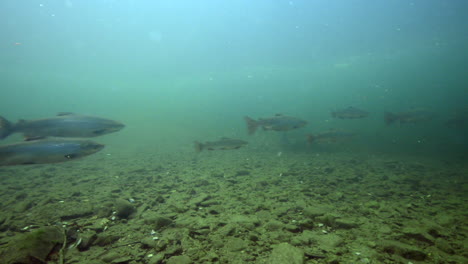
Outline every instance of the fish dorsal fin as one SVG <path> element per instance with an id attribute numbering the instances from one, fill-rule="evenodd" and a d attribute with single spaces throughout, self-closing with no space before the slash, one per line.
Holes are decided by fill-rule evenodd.
<path id="1" fill-rule="evenodd" d="M 276 113 L 275 116 L 282 116 L 284 115 L 280 113 Z"/>
<path id="2" fill-rule="evenodd" d="M 71 112 L 59 112 L 58 111 L 57 116 L 62 116 L 77 115 L 75 113 Z"/>

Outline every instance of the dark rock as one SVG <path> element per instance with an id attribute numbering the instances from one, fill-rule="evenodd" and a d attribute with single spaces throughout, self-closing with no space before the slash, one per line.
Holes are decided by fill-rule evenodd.
<path id="1" fill-rule="evenodd" d="M 87 232 L 89 233 L 84 233 L 80 236 L 81 240 L 81 242 L 77 247 L 79 251 L 84 251 L 88 250 L 97 238 L 97 235 L 93 232 Z"/>
<path id="2" fill-rule="evenodd" d="M 36 230 L 30 233 L 24 234 L 8 244 L 8 249 L 0 254 L 0 263 L 7 264 L 19 263 L 24 264 L 46 263 L 46 259 L 53 251 L 58 249 L 60 244 L 64 242 L 64 234 L 60 228 L 52 226 L 48 226 Z"/>
<path id="3" fill-rule="evenodd" d="M 116 203 L 115 204 L 116 210 L 116 214 L 119 218 L 126 219 L 130 217 L 136 210 L 136 209 L 129 201 L 122 199 L 117 199 Z"/>

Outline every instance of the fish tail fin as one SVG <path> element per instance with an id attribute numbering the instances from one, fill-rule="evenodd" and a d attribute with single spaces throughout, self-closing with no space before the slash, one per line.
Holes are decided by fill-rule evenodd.
<path id="1" fill-rule="evenodd" d="M 247 116 L 245 116 L 244 119 L 245 120 L 247 125 L 248 133 L 250 135 L 254 134 L 258 127 L 258 122 L 255 120 Z"/>
<path id="2" fill-rule="evenodd" d="M 394 114 L 389 112 L 385 112 L 384 115 L 384 119 L 386 124 L 389 125 L 393 123 L 398 119 L 397 115 Z"/>
<path id="3" fill-rule="evenodd" d="M 312 144 L 314 142 L 315 138 L 315 136 L 311 134 L 308 134 L 307 136 L 307 140 L 308 144 Z"/>
<path id="4" fill-rule="evenodd" d="M 7 137 L 11 134 L 13 125 L 12 124 L 11 122 L 4 118 L 5 117 L 0 116 L 0 139 L 3 139 Z"/>
<path id="5" fill-rule="evenodd" d="M 202 151 L 204 146 L 203 145 L 203 144 L 197 141 L 195 141 L 194 144 L 195 151 L 198 153 Z"/>

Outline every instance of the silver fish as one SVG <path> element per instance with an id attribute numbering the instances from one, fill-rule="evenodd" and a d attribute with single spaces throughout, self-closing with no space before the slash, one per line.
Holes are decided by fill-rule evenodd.
<path id="1" fill-rule="evenodd" d="M 17 165 L 37 164 L 56 163 L 69 161 L 93 154 L 103 149 L 104 145 L 89 140 L 77 139 L 70 139 L 54 138 L 52 139 L 46 139 L 36 140 L 0 146 L 0 166 Z"/>
<path id="2" fill-rule="evenodd" d="M 307 135 L 307 139 L 309 144 L 317 142 L 318 143 L 333 143 L 340 142 L 344 140 L 348 140 L 356 135 L 354 133 L 342 131 L 332 129 L 328 131 L 315 134 L 311 134 Z"/>
<path id="3" fill-rule="evenodd" d="M 233 139 L 225 137 L 224 137 L 219 140 L 215 141 L 210 141 L 203 143 L 198 142 L 197 140 L 195 143 L 195 151 L 200 152 L 205 149 L 208 150 L 222 150 L 237 149 L 248 144 L 248 142 L 238 139 Z"/>
<path id="4" fill-rule="evenodd" d="M 119 122 L 98 117 L 78 115 L 67 113 L 65 113 L 51 118 L 32 120 L 21 120 L 15 124 L 12 123 L 0 116 L 0 139 L 5 138 L 14 133 L 23 133 L 25 137 L 34 139 L 48 137 L 94 137 L 118 131 L 125 127 L 125 125 Z"/>
<path id="5" fill-rule="evenodd" d="M 332 112 L 332 117 L 342 119 L 355 119 L 364 118 L 368 116 L 369 114 L 368 112 L 351 106 L 350 107 L 340 110 Z"/>
<path id="6" fill-rule="evenodd" d="M 258 127 L 262 127 L 265 130 L 282 131 L 286 131 L 300 128 L 306 126 L 307 122 L 301 119 L 295 117 L 280 115 L 282 114 L 277 114 L 273 117 L 266 118 L 262 118 L 255 120 L 247 116 L 244 117 L 247 125 L 249 135 L 254 134 Z"/>
<path id="7" fill-rule="evenodd" d="M 387 112 L 384 113 L 384 120 L 387 125 L 393 124 L 393 123 L 397 122 L 400 124 L 414 124 L 423 122 L 431 120 L 435 117 L 435 113 L 434 112 L 423 109 L 414 109 L 404 112 L 395 113 Z"/>

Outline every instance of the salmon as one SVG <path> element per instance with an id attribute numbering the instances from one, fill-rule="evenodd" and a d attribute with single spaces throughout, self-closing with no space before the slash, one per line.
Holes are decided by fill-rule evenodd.
<path id="1" fill-rule="evenodd" d="M 282 114 L 277 114 L 273 117 L 266 118 L 262 118 L 255 120 L 247 116 L 243 117 L 247 124 L 248 134 L 250 135 L 254 134 L 259 127 L 261 127 L 265 130 L 280 131 L 286 131 L 301 128 L 305 126 L 307 122 L 301 119 L 295 117 L 280 115 Z"/>
<path id="2" fill-rule="evenodd" d="M 103 149 L 104 145 L 95 142 L 90 140 L 78 139 L 73 139 L 54 138 L 50 139 L 44 139 L 28 141 L 0 146 L 0 166 L 36 164 L 43 164 L 64 162 L 73 160 L 96 153 Z"/>
<path id="3" fill-rule="evenodd" d="M 33 139 L 49 137 L 61 137 L 84 138 L 100 136 L 118 131 L 125 127 L 125 125 L 116 121 L 98 117 L 70 114 L 72 113 L 62 113 L 55 117 L 43 119 L 31 120 L 21 120 L 15 124 L 0 116 L 0 139 L 3 139 L 14 133 L 21 133 L 28 139 Z"/>

